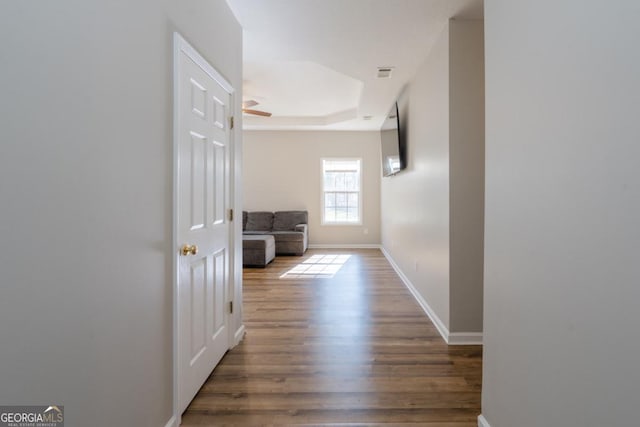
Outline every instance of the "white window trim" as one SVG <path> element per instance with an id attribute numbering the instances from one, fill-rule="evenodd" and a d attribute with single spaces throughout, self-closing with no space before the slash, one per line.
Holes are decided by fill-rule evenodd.
<path id="1" fill-rule="evenodd" d="M 359 157 L 324 157 L 320 159 L 320 191 L 321 221 L 321 226 L 363 226 L 363 210 L 364 192 L 363 173 L 364 165 L 363 158 Z M 331 161 L 359 161 L 360 167 L 359 173 L 360 175 L 360 181 L 358 213 L 359 220 L 355 222 L 327 222 L 325 219 L 325 205 L 324 207 L 325 200 L 324 177 L 324 160 Z"/>

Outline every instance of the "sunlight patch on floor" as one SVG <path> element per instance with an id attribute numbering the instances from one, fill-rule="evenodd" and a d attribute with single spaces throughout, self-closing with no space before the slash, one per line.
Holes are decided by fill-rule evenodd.
<path id="1" fill-rule="evenodd" d="M 298 278 L 332 278 L 338 272 L 351 256 L 352 255 L 332 254 L 318 254 L 310 257 L 280 276 L 281 279 Z"/>

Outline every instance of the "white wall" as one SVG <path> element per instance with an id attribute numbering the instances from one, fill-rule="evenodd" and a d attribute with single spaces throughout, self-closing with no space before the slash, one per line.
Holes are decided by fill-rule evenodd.
<path id="1" fill-rule="evenodd" d="M 441 332 L 449 339 L 449 333 L 478 333 L 482 331 L 483 218 L 484 146 L 482 21 L 451 21 L 446 25 L 422 66 L 400 99 L 400 115 L 407 138 L 407 169 L 396 176 L 382 179 L 382 243 L 385 250 L 430 309 L 442 326 Z"/>
<path id="2" fill-rule="evenodd" d="M 244 209 L 250 211 L 264 210 L 268 211 L 305 209 L 309 211 L 309 240 L 311 245 L 380 245 L 380 182 L 381 176 L 380 153 L 380 132 L 300 131 L 244 131 L 243 177 L 244 181 Z M 363 225 L 321 225 L 322 188 L 321 183 L 321 161 L 322 157 L 347 157 L 362 158 Z"/>
<path id="3" fill-rule="evenodd" d="M 484 86 L 484 45 L 483 20 L 450 20 L 450 61 L 449 65 L 450 79 L 449 91 L 450 101 L 450 171 L 450 307 L 450 331 L 482 332 L 484 241 Z"/>
<path id="4" fill-rule="evenodd" d="M 407 169 L 395 176 L 382 179 L 382 244 L 385 249 L 445 325 L 449 329 L 449 103 L 449 33 L 447 25 L 438 38 L 426 61 L 420 68 L 399 103 L 401 120 L 406 121 L 405 129 L 407 140 Z"/>
<path id="5" fill-rule="evenodd" d="M 164 426 L 172 415 L 172 280 L 171 276 L 172 130 L 172 32 L 177 29 L 239 89 L 241 85 L 241 30 L 224 1 L 139 0 L 135 1 L 62 0 L 0 3 L 0 29 L 2 66 L 0 70 L 0 241 L 0 403 L 5 404 L 64 404 L 68 426 Z"/>
<path id="6" fill-rule="evenodd" d="M 486 42 L 486 136 L 485 331 L 483 390 L 483 414 L 491 427 L 589 427 L 638 425 L 638 397 L 640 390 L 638 327 L 640 323 L 640 248 L 640 172 L 640 122 L 637 115 L 640 102 L 640 56 L 638 52 L 640 5 L 634 1 L 567 0 L 562 2 L 535 2 L 520 0 L 489 0 L 485 1 Z"/>

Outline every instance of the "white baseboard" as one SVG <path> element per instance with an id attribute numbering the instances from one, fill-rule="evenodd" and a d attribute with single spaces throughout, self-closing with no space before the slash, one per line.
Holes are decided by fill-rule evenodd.
<path id="1" fill-rule="evenodd" d="M 472 332 L 457 332 L 451 333 L 436 313 L 429 305 L 422 295 L 418 291 L 406 275 L 402 271 L 383 246 L 380 249 L 392 267 L 396 272 L 407 288 L 412 294 L 423 310 L 431 320 L 446 343 L 450 345 L 482 345 L 482 333 Z"/>
<path id="2" fill-rule="evenodd" d="M 483 415 L 482 414 L 478 416 L 478 427 L 491 427 L 490 425 Z"/>
<path id="3" fill-rule="evenodd" d="M 243 339 L 246 331 L 244 325 L 240 325 L 242 326 L 235 332 L 234 336 L 234 340 L 233 347 L 234 347 L 240 343 Z"/>
<path id="4" fill-rule="evenodd" d="M 307 246 L 311 249 L 379 249 L 382 247 L 378 244 L 310 244 Z"/>
<path id="5" fill-rule="evenodd" d="M 405 285 L 414 297 L 423 310 L 431 320 L 445 341 L 448 342 L 449 333 L 448 329 L 417 290 L 408 278 L 402 271 L 387 251 L 383 248 L 381 248 L 384 255 Z"/>
<path id="6" fill-rule="evenodd" d="M 175 416 L 173 416 L 165 425 L 165 427 L 178 427 L 178 424 Z"/>
<path id="7" fill-rule="evenodd" d="M 479 332 L 450 332 L 448 337 L 448 343 L 451 345 L 483 345 L 483 333 Z"/>

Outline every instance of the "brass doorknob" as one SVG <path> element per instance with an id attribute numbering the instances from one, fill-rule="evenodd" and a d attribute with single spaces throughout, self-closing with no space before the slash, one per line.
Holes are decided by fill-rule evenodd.
<path id="1" fill-rule="evenodd" d="M 190 254 L 195 256 L 198 252 L 198 248 L 196 245 L 192 245 L 184 244 L 181 249 L 181 253 L 184 257 Z"/>

